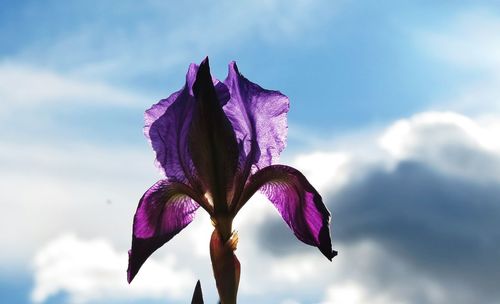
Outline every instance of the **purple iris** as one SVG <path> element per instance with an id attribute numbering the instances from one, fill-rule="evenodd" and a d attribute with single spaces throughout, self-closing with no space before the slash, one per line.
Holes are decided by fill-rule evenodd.
<path id="1" fill-rule="evenodd" d="M 232 229 L 233 218 L 256 191 L 260 190 L 271 201 L 298 239 L 307 244 L 317 247 L 330 260 L 338 253 L 332 249 L 329 227 L 330 215 L 319 194 L 298 170 L 284 165 L 273 165 L 285 145 L 287 130 L 286 114 L 289 108 L 289 99 L 278 91 L 266 90 L 248 80 L 239 73 L 236 63 L 230 63 L 228 77 L 222 82 L 211 78 L 208 57 L 199 65 L 191 64 L 187 73 L 185 87 L 154 105 L 145 114 L 145 133 L 156 153 L 156 163 L 167 176 L 148 189 L 141 199 L 134 218 L 132 244 L 129 254 L 128 281 L 132 281 L 142 265 L 151 254 L 178 233 L 193 220 L 195 212 L 200 206 L 210 214 L 215 227 L 210 244 L 210 250 L 215 279 L 222 303 L 235 303 L 239 279 L 240 265 L 234 253 L 237 241 Z"/>

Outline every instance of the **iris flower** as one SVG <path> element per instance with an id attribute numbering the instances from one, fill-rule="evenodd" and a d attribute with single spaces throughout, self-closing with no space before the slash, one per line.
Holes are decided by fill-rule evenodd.
<path id="1" fill-rule="evenodd" d="M 210 214 L 214 228 L 210 243 L 210 252 L 215 279 L 222 304 L 235 303 L 240 273 L 240 264 L 234 253 L 238 239 L 232 228 L 233 219 L 253 194 L 260 190 L 276 208 L 286 223 L 300 241 L 316 247 L 330 260 L 338 253 L 332 249 L 329 229 L 330 215 L 320 195 L 300 172 L 292 167 L 273 164 L 285 146 L 287 130 L 286 114 L 289 108 L 289 99 L 278 91 L 263 89 L 240 74 L 235 62 L 230 62 L 228 76 L 222 83 L 210 75 L 209 61 L 207 57 L 200 65 L 191 64 L 187 73 L 185 87 L 146 110 L 144 132 L 156 153 L 156 163 L 166 177 L 149 188 L 140 200 L 133 222 L 132 248 L 129 252 L 128 279 L 130 283 L 149 256 L 183 229 L 193 220 L 196 210 L 200 207 Z"/>

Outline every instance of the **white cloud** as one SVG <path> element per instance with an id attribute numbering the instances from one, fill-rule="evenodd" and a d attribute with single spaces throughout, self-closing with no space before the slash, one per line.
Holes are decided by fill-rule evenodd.
<path id="1" fill-rule="evenodd" d="M 345 153 L 314 152 L 306 155 L 298 155 L 293 162 L 297 169 L 299 169 L 307 176 L 309 181 L 314 184 L 317 190 L 322 193 L 329 191 L 334 191 L 343 185 L 347 181 L 348 177 L 347 167 L 351 157 Z"/>
<path id="2" fill-rule="evenodd" d="M 337 150 L 308 153 L 298 156 L 294 165 L 301 167 L 315 186 L 334 189 L 323 196 L 333 212 L 333 243 L 339 254 L 330 265 L 309 252 L 290 245 L 298 242 L 285 229 L 277 233 L 272 217 L 267 217 L 263 224 L 268 226 L 255 239 L 269 239 L 265 244 L 269 246 L 266 251 L 276 253 L 269 273 L 275 280 L 289 284 L 288 291 L 295 288 L 309 290 L 326 288 L 324 303 L 468 303 L 480 298 L 484 303 L 499 299 L 493 290 L 470 282 L 476 280 L 481 273 L 489 280 L 494 280 L 495 269 L 488 271 L 477 260 L 480 256 L 485 265 L 494 260 L 497 250 L 498 209 L 494 201 L 500 199 L 494 185 L 500 184 L 500 159 L 498 117 L 492 113 L 486 117 L 472 117 L 452 112 L 425 112 L 395 122 L 379 133 L 347 145 L 337 145 Z M 442 260 L 458 259 L 465 270 L 443 266 Z M 452 248 L 454 242 L 470 249 L 463 255 L 458 248 Z M 475 247 L 477 231 L 482 231 L 481 246 Z M 291 251 L 298 249 L 294 254 L 281 250 L 277 246 L 284 246 Z M 338 155 L 344 155 L 344 162 L 339 166 Z"/>
<path id="3" fill-rule="evenodd" d="M 368 291 L 357 283 L 353 282 L 344 282 L 339 285 L 334 285 L 328 288 L 327 293 L 326 299 L 322 304 L 334 304 L 338 303 L 349 304 L 362 304 L 366 303 L 381 304 L 388 303 L 401 304 L 406 302 L 402 301 L 397 301 L 386 296 L 375 296 Z"/>
<path id="4" fill-rule="evenodd" d="M 276 42 L 276 37 L 292 39 L 313 27 L 326 15 L 334 12 L 334 8 L 327 11 L 321 9 L 321 1 L 315 2 L 300 0 L 288 1 L 280 0 L 260 1 L 240 1 L 237 6 L 231 1 L 223 1 L 214 6 L 210 3 L 208 7 L 204 7 L 195 13 L 205 15 L 209 21 L 194 18 L 185 26 L 179 27 L 172 33 L 173 40 L 184 42 L 190 41 L 199 47 L 210 45 L 217 45 L 221 47 L 225 42 L 243 40 L 254 33 L 270 42 Z M 205 35 L 209 32 L 214 35 Z M 224 12 L 222 17 L 219 12 Z M 218 36 L 216 32 L 222 33 Z"/>
<path id="5" fill-rule="evenodd" d="M 53 146 L 26 144 L 11 144 L 3 142 L 0 154 L 0 165 L 2 169 L 0 175 L 0 200 L 4 211 L 0 215 L 0 225 L 3 231 L 0 240 L 5 246 L 0 253 L 1 262 L 7 265 L 22 265 L 36 249 L 56 235 L 69 230 L 87 237 L 96 235 L 111 238 L 123 247 L 128 246 L 130 226 L 132 216 L 142 192 L 155 181 L 155 170 L 152 162 L 153 156 L 146 151 L 142 152 L 134 149 L 103 148 L 81 145 L 67 145 Z"/>
<path id="6" fill-rule="evenodd" d="M 476 275 L 476 271 L 486 276 L 492 273 L 482 270 L 474 255 L 486 260 L 495 259 L 497 237 L 486 237 L 494 233 L 495 227 L 489 227 L 490 217 L 482 213 L 489 209 L 493 220 L 500 215 L 496 212 L 497 208 L 488 204 L 495 201 L 496 192 L 487 192 L 491 189 L 483 185 L 500 185 L 500 147 L 497 139 L 500 135 L 498 124 L 499 118 L 491 114 L 487 117 L 469 117 L 455 112 L 425 112 L 395 122 L 380 134 L 378 142 L 387 154 L 371 166 L 360 168 L 368 175 L 375 166 L 384 173 L 373 175 L 373 185 L 389 187 L 369 190 L 364 205 L 366 215 L 359 215 L 361 232 L 360 239 L 378 239 L 379 244 L 371 244 L 372 248 L 364 253 L 371 259 L 364 260 L 364 265 L 359 265 L 360 258 L 355 258 L 359 272 L 365 270 L 364 274 L 348 274 L 328 288 L 325 303 L 348 303 L 468 303 L 474 301 L 486 302 L 499 300 L 493 290 L 483 291 L 480 286 L 470 283 Z M 425 256 L 426 252 L 435 252 L 435 257 L 442 254 L 452 260 L 454 250 L 447 245 L 458 241 L 465 247 L 476 240 L 467 236 L 476 229 L 482 230 L 487 239 L 481 248 L 471 248 L 464 260 L 470 259 L 472 266 L 466 271 L 452 272 L 454 276 L 469 276 L 467 280 L 440 276 L 446 269 L 422 271 L 421 269 L 431 258 Z M 431 174 L 419 181 L 418 174 L 400 183 L 402 187 L 408 182 L 408 187 L 398 190 L 390 187 L 397 187 L 398 183 L 386 184 L 376 183 L 406 162 L 414 162 L 435 172 L 439 178 L 451 181 L 447 190 L 446 183 L 433 185 L 438 188 L 436 197 L 426 193 L 426 183 L 433 183 Z M 402 211 L 395 211 L 395 216 L 403 222 L 421 221 L 419 215 L 412 217 L 407 214 L 424 207 L 422 215 L 425 219 L 418 224 L 423 230 L 430 229 L 434 231 L 419 238 L 412 229 L 403 224 L 398 228 L 398 222 L 380 215 L 391 212 L 389 208 L 398 209 L 397 205 L 401 205 Z M 390 240 L 400 234 L 404 239 L 411 239 L 415 246 L 406 250 L 424 249 L 413 253 L 412 262 L 399 259 L 406 255 L 398 252 L 398 246 L 406 246 L 400 243 L 389 247 Z M 405 202 L 405 196 L 397 194 L 406 191 L 425 192 L 411 204 Z M 375 194 L 380 191 L 397 193 L 384 196 L 388 201 L 384 202 Z M 464 212 L 470 215 L 457 220 L 452 216 L 453 212 Z M 380 213 L 370 211 L 373 203 L 387 211 Z M 349 247 L 347 254 L 357 252 L 354 241 Z M 374 237 L 369 230 L 380 229 L 380 238 Z M 460 188 L 460 184 L 453 184 L 457 179 L 470 187 Z M 353 225 L 352 219 L 344 218 L 345 226 Z M 351 206 L 353 212 L 362 212 L 359 206 Z M 438 241 L 443 248 L 427 245 Z M 474 185 L 478 185 L 479 194 L 473 194 Z M 402 230 L 393 234 L 383 229 Z M 462 254 L 458 252 L 453 258 L 462 258 Z M 356 184 L 356 180 L 350 180 L 346 184 Z M 386 223 L 371 225 L 379 220 Z M 349 238 L 346 228 L 344 238 Z M 387 167 L 383 164 L 389 162 L 392 166 Z M 378 279 L 386 284 L 376 283 Z M 364 188 L 354 188 L 358 192 Z M 437 207 L 429 209 L 434 203 Z M 395 179 L 402 175 L 395 174 Z"/>
<path id="7" fill-rule="evenodd" d="M 118 252 L 106 239 L 99 239 L 83 240 L 70 233 L 59 237 L 49 243 L 38 252 L 34 260 L 35 274 L 35 288 L 32 294 L 33 302 L 40 303 L 46 301 L 49 297 L 61 292 L 68 293 L 70 303 L 82 303 L 97 299 L 129 299 L 133 297 L 164 298 L 182 298 L 191 293 L 196 280 L 194 275 L 189 269 L 178 269 L 175 256 L 171 254 L 161 259 L 151 258 L 141 271 L 141 279 L 136 281 L 129 285 L 126 281 L 125 273 L 127 262 L 127 252 Z"/>
<path id="8" fill-rule="evenodd" d="M 333 152 L 326 149 L 299 154 L 288 159 L 291 164 L 304 172 L 313 185 L 323 193 L 328 193 L 327 197 L 359 178 L 368 170 L 375 166 L 390 170 L 403 161 L 420 161 L 445 174 L 477 180 L 500 181 L 500 168 L 496 162 L 500 156 L 500 114 L 491 113 L 477 116 L 470 116 L 450 111 L 444 112 L 430 111 L 418 113 L 410 117 L 397 120 L 378 132 L 370 132 L 352 135 L 356 140 L 347 140 L 341 139 L 342 143 L 332 144 Z"/>
<path id="9" fill-rule="evenodd" d="M 475 119 L 453 112 L 426 112 L 414 116 L 408 119 L 403 119 L 396 122 L 386 130 L 379 140 L 380 145 L 389 152 L 394 161 L 398 161 L 406 159 L 421 160 L 434 167 L 453 175 L 468 177 L 474 179 L 500 179 L 500 168 L 493 163 L 485 162 L 486 158 L 500 155 L 500 144 L 497 139 L 500 133 L 498 119 L 494 120 L 490 117 L 486 119 L 479 118 Z"/>
<path id="10" fill-rule="evenodd" d="M 236 253 L 242 265 L 240 296 L 242 301 L 247 297 L 265 299 L 267 294 L 274 294 L 278 302 L 289 298 L 306 304 L 311 293 L 319 294 L 328 289 L 323 300 L 329 303 L 340 296 L 346 295 L 363 302 L 365 298 L 394 303 L 418 303 L 412 298 L 421 291 L 436 304 L 449 297 L 449 290 L 434 278 L 418 272 L 413 266 L 386 251 L 380 244 L 339 243 L 336 229 L 342 222 L 334 199 L 336 194 L 375 167 L 391 170 L 386 164 L 412 159 L 416 159 L 447 175 L 453 176 L 460 175 L 475 180 L 479 175 L 488 180 L 499 180 L 496 170 L 500 153 L 495 139 L 499 129 L 496 118 L 477 119 L 451 112 L 441 113 L 434 112 L 420 114 L 396 122 L 379 134 L 362 141 L 364 147 L 344 145 L 333 152 L 325 150 L 298 155 L 289 163 L 300 169 L 320 189 L 326 202 L 331 201 L 334 226 L 334 246 L 340 253 L 330 264 L 317 249 L 301 244 L 288 229 L 272 205 L 260 195 L 252 199 L 236 218 L 234 226 L 239 232 L 240 239 Z M 4 232 L 0 238 L 5 247 L 0 253 L 2 263 L 19 265 L 32 257 L 35 252 L 36 283 L 33 298 L 42 300 L 58 291 L 67 292 L 74 301 L 104 300 L 130 286 L 125 285 L 126 250 L 130 244 L 131 221 L 139 197 L 156 179 L 152 153 L 130 149 L 107 149 L 81 145 L 56 147 L 4 144 L 0 157 L 2 167 L 0 193 L 2 204 L 7 207 L 0 215 L 0 222 Z M 139 286 L 149 283 L 150 277 L 156 279 L 158 274 L 142 269 L 130 290 L 122 293 L 137 298 L 158 297 L 170 295 L 188 299 L 197 278 L 201 279 L 206 300 L 215 302 L 215 290 L 208 253 L 208 243 L 212 228 L 209 218 L 201 209 L 195 221 L 147 261 L 144 267 L 160 269 L 158 275 L 170 275 L 170 271 L 187 271 L 192 274 L 179 294 L 173 293 L 159 281 L 158 285 L 153 284 L 147 294 Z M 286 234 L 300 250 L 289 254 L 273 254 L 259 242 L 264 224 L 278 220 Z M 106 260 L 116 259 L 116 263 L 93 263 L 94 259 L 83 259 L 72 268 L 66 264 L 81 257 L 78 252 L 102 253 Z M 382 291 L 376 289 L 386 286 L 375 277 L 382 269 L 387 277 L 402 282 Z M 93 292 L 87 291 L 94 276 L 112 278 Z M 468 148 L 464 161 L 454 161 L 450 155 L 450 146 L 454 152 Z M 61 238 L 54 237 L 71 230 L 90 242 L 68 235 Z M 494 161 L 484 168 L 484 155 L 490 155 Z M 72 280 L 63 280 L 66 271 L 72 271 Z M 382 145 L 384 149 L 377 146 L 377 138 Z M 68 245 L 68 249 L 53 249 Z M 54 256 L 53 260 L 43 257 Z"/>
<path id="11" fill-rule="evenodd" d="M 36 254 L 38 262 L 45 255 L 48 244 L 62 244 L 57 236 L 72 231 L 85 240 L 99 238 L 99 242 L 91 241 L 92 246 L 86 246 L 87 241 L 72 237 L 63 238 L 64 242 L 72 242 L 75 248 L 80 246 L 111 257 L 112 248 L 118 260 L 114 266 L 115 272 L 120 266 L 120 276 L 112 279 L 125 281 L 126 259 L 120 257 L 130 246 L 132 218 L 139 198 L 145 190 L 161 176 L 155 173 L 152 152 L 145 148 L 118 147 L 114 148 L 68 143 L 58 146 L 38 144 L 20 144 L 3 142 L 0 157 L 1 174 L 0 199 L 4 212 L 0 213 L 0 225 L 4 233 L 0 235 L 0 240 L 4 246 L 0 254 L 0 262 L 3 267 L 20 268 Z M 283 277 L 263 278 L 259 265 L 273 265 L 275 258 L 268 255 L 262 255 L 254 240 L 254 228 L 269 217 L 280 217 L 273 206 L 260 195 L 256 195 L 236 218 L 235 229 L 240 230 L 240 241 L 237 253 L 243 268 L 241 290 L 242 296 L 271 290 L 274 284 L 284 291 L 286 286 L 278 281 Z M 54 257 L 53 264 L 39 264 L 35 270 L 36 276 L 34 298 L 41 300 L 56 292 L 65 292 L 76 301 L 104 300 L 119 292 L 117 285 L 103 285 L 94 293 L 79 289 L 77 282 L 82 282 L 85 287 L 102 265 L 104 273 L 111 272 L 105 264 L 85 262 L 75 265 L 78 269 L 70 268 L 66 271 L 73 271 L 72 281 L 64 282 L 66 262 L 75 259 L 76 250 L 67 250 Z M 201 280 L 206 300 L 215 302 L 215 290 L 209 256 L 208 243 L 213 227 L 204 211 L 200 209 L 194 222 L 155 254 L 153 260 L 163 260 L 162 256 L 166 253 L 177 258 L 179 267 L 190 270 Z M 141 270 L 132 285 L 141 285 L 143 280 L 149 283 L 148 273 Z M 136 293 L 130 291 L 130 298 L 150 298 L 148 294 L 140 292 Z M 90 274 L 84 271 L 85 266 L 92 270 Z M 194 279 L 189 286 L 190 293 L 194 285 Z M 51 268 L 58 268 L 57 272 L 49 272 Z M 182 298 L 187 298 L 184 292 Z"/>
<path id="12" fill-rule="evenodd" d="M 80 80 L 48 70 L 41 69 L 31 66 L 15 63 L 4 62 L 0 64 L 0 111 L 3 112 L 10 109 L 24 109 L 28 108 L 31 110 L 48 103 L 60 103 L 68 106 L 77 103 L 97 105 L 106 105 L 131 106 L 140 104 L 145 98 L 122 89 L 118 89 L 101 83 Z"/>
<path id="13" fill-rule="evenodd" d="M 500 38 L 497 34 L 500 30 L 500 17 L 483 9 L 464 11 L 443 23 L 439 30 L 418 30 L 415 35 L 417 42 L 422 49 L 452 68 L 454 74 L 459 75 L 465 80 L 458 84 L 456 90 L 450 90 L 449 96 L 444 96 L 434 103 L 439 110 L 443 109 L 469 113 L 476 115 L 491 111 L 500 112 L 500 52 Z"/>
<path id="14" fill-rule="evenodd" d="M 500 56 L 497 51 L 500 47 L 500 37 L 497 35 L 500 30 L 500 18 L 497 16 L 485 10 L 472 10 L 459 14 L 449 21 L 438 31 L 419 32 L 419 38 L 430 52 L 444 61 L 452 63 L 461 67 L 476 69 L 481 69 L 487 72 L 492 71 L 496 73 L 500 73 Z"/>
<path id="15" fill-rule="evenodd" d="M 236 6 L 233 1 L 226 0 L 215 3 L 208 1 L 202 1 L 195 3 L 155 3 L 141 8 L 148 17 L 148 23 L 135 19 L 143 15 L 135 13 L 136 8 L 121 7 L 122 13 L 128 13 L 134 17 L 122 19 L 121 16 L 111 15 L 109 22 L 98 22 L 82 27 L 75 27 L 54 39 L 47 39 L 31 45 L 15 56 L 16 60 L 42 62 L 50 66 L 62 68 L 91 79 L 102 79 L 134 77 L 161 68 L 163 72 L 167 69 L 177 68 L 181 64 L 183 73 L 186 61 L 199 60 L 209 54 L 213 56 L 258 41 L 270 44 L 280 44 L 292 41 L 317 28 L 336 11 L 337 2 L 295 0 L 291 1 L 278 0 L 266 1 L 239 1 Z M 102 4 L 105 10 L 109 9 L 106 4 Z M 124 26 L 128 31 L 123 33 Z"/>

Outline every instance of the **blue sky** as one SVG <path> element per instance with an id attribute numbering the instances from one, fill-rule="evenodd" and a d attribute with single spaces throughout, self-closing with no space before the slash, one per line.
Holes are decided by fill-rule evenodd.
<path id="1" fill-rule="evenodd" d="M 497 139 L 500 132 L 500 6 L 493 1 L 336 1 L 186 1 L 182 3 L 161 1 L 0 1 L 0 201 L 2 205 L 0 268 L 0 297 L 9 303 L 186 303 L 197 278 L 201 278 L 209 303 L 216 302 L 208 255 L 209 220 L 201 214 L 188 229 L 154 255 L 151 263 L 130 287 L 125 281 L 126 253 L 130 243 L 131 220 L 139 197 L 160 176 L 153 165 L 153 154 L 142 133 L 144 110 L 182 86 L 188 65 L 209 56 L 213 75 L 225 79 L 228 62 L 235 60 L 244 76 L 266 88 L 279 90 L 290 97 L 288 145 L 281 160 L 300 169 L 321 192 L 334 216 L 332 225 L 334 246 L 341 254 L 330 264 L 312 249 L 295 241 L 270 204 L 257 197 L 253 207 L 241 215 L 239 256 L 242 263 L 241 303 L 442 303 L 499 302 L 500 294 L 490 282 L 498 282 L 499 237 L 500 207 L 500 146 Z M 259 267 L 265 268 L 272 264 L 266 279 L 259 278 Z"/>

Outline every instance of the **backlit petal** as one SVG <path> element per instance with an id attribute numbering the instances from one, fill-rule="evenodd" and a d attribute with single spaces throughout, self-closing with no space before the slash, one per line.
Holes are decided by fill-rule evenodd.
<path id="1" fill-rule="evenodd" d="M 194 103 L 194 98 L 190 92 L 195 79 L 198 68 L 195 64 L 191 64 L 186 77 L 186 83 L 183 89 L 174 93 L 167 98 L 160 101 L 145 112 L 145 121 L 144 134 L 150 141 L 152 146 L 156 153 L 156 164 L 170 179 L 174 179 L 178 181 L 186 182 L 192 174 L 193 168 L 192 162 L 187 151 L 187 134 L 191 120 Z"/>
<path id="2" fill-rule="evenodd" d="M 190 154 L 188 152 L 188 134 L 192 119 L 195 104 L 195 100 L 192 88 L 196 79 L 197 72 L 199 67 L 195 64 L 191 64 L 187 73 L 185 86 L 180 90 L 174 93 L 167 98 L 160 101 L 145 112 L 145 121 L 144 134 L 150 141 L 152 146 L 156 153 L 156 164 L 164 173 L 169 179 L 187 183 L 190 183 L 193 187 L 196 182 L 196 174 Z M 227 87 L 222 83 L 213 79 L 217 96 L 222 105 L 229 100 L 229 93 Z"/>
<path id="3" fill-rule="evenodd" d="M 315 246 L 330 260 L 338 253 L 332 249 L 329 227 L 330 217 L 330 213 L 324 204 L 320 195 L 299 171 L 291 167 L 280 165 L 273 165 L 260 170 L 256 174 L 252 176 L 243 196 L 243 199 L 248 199 L 259 189 L 266 195 L 276 208 L 298 239 L 309 245 Z"/>
<path id="4" fill-rule="evenodd" d="M 225 112 L 232 124 L 240 147 L 240 166 L 245 166 L 246 161 L 255 166 L 254 169 L 261 168 L 268 166 L 275 162 L 286 145 L 287 125 L 286 117 L 289 107 L 289 101 L 286 96 L 277 91 L 267 90 L 262 88 L 258 85 L 249 81 L 239 72 L 235 62 L 229 64 L 229 70 L 228 75 L 224 82 L 227 86 L 231 95 L 230 99 L 224 107 Z"/>
<path id="5" fill-rule="evenodd" d="M 234 131 L 229 121 L 224 113 L 211 77 L 207 58 L 201 64 L 198 70 L 196 80 L 193 86 L 193 91 L 196 101 L 194 107 L 190 129 L 188 135 L 189 147 L 189 151 L 198 175 L 198 177 L 204 187 L 212 196 L 214 204 L 215 213 L 227 209 L 227 194 L 231 189 L 236 171 L 238 158 L 238 149 Z"/>
<path id="6" fill-rule="evenodd" d="M 194 219 L 194 215 L 199 205 L 191 199 L 191 195 L 193 195 L 188 187 L 179 183 L 162 180 L 153 185 L 143 196 L 140 201 L 134 218 L 132 244 L 132 247 L 129 253 L 128 280 L 130 283 L 142 265 L 153 252 L 167 242 L 185 227 Z"/>

